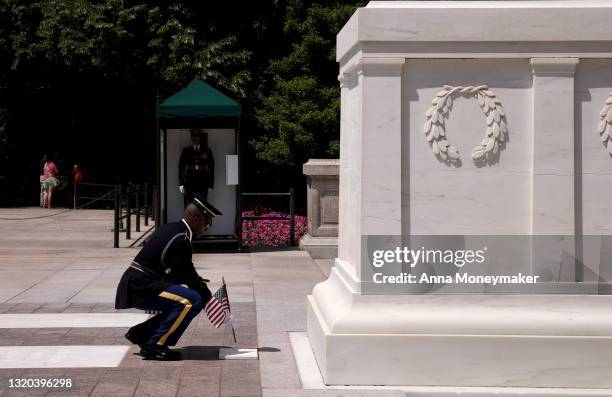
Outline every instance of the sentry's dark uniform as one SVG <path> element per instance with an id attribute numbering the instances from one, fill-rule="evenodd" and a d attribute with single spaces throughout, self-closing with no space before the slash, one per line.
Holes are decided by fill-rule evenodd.
<path id="1" fill-rule="evenodd" d="M 117 289 L 115 308 L 122 309 L 135 307 L 145 310 L 162 311 L 158 315 L 135 327 L 142 338 L 143 343 L 174 346 L 190 322 L 201 310 L 211 297 L 211 293 L 203 279 L 199 277 L 192 263 L 192 248 L 189 228 L 183 220 L 161 226 L 150 238 L 124 273 Z M 184 283 L 188 288 L 179 285 Z"/>
<path id="2" fill-rule="evenodd" d="M 185 190 L 185 196 L 186 204 L 192 201 L 194 195 L 197 194 L 207 201 L 208 188 L 214 188 L 214 160 L 212 152 L 206 145 L 200 145 L 197 153 L 192 145 L 184 148 L 181 154 L 179 162 L 179 184 L 184 186 Z"/>

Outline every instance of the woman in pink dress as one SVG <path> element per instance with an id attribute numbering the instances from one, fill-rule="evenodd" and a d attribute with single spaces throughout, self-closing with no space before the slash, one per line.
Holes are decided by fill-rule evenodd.
<path id="1" fill-rule="evenodd" d="M 47 160 L 44 165 L 43 172 L 42 184 L 43 194 L 43 207 L 51 208 L 53 192 L 54 188 L 58 185 L 58 181 L 57 176 L 59 172 L 57 165 L 55 161 L 55 156 L 50 156 Z"/>

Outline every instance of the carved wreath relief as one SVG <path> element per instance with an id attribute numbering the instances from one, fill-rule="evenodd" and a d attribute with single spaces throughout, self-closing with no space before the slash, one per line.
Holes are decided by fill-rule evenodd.
<path id="1" fill-rule="evenodd" d="M 598 130 L 601 136 L 601 140 L 603 144 L 607 149 L 612 156 L 612 92 L 610 95 L 607 99 L 603 108 L 600 113 L 600 121 Z"/>
<path id="2" fill-rule="evenodd" d="M 501 102 L 492 91 L 488 89 L 488 85 L 472 86 L 455 86 L 445 85 L 432 101 L 432 105 L 426 112 L 426 119 L 424 130 L 427 140 L 430 144 L 433 152 L 437 157 L 450 162 L 458 162 L 460 158 L 458 150 L 447 141 L 444 123 L 449 114 L 454 98 L 461 95 L 472 96 L 476 98 L 486 118 L 487 124 L 486 135 L 479 144 L 472 149 L 472 158 L 478 162 L 492 160 L 499 152 L 501 144 L 506 141 L 507 132 L 506 117 Z"/>

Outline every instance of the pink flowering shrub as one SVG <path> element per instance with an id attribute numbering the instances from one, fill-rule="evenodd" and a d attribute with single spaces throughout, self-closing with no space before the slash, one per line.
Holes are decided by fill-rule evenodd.
<path id="1" fill-rule="evenodd" d="M 246 217 L 264 216 L 262 217 L 281 217 L 288 220 L 243 220 L 242 227 L 242 242 L 243 246 L 252 247 L 275 246 L 285 246 L 290 244 L 290 218 L 288 213 L 273 211 L 267 208 L 258 207 L 253 210 L 243 211 L 241 216 Z M 296 245 L 299 240 L 307 231 L 307 224 L 306 217 L 295 215 L 295 232 L 294 234 Z"/>

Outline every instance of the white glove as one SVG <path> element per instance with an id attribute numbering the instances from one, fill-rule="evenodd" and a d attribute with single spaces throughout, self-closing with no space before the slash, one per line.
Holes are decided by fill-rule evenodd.
<path id="1" fill-rule="evenodd" d="M 180 185 L 179 188 L 180 193 L 183 194 L 185 193 L 184 189 L 185 190 L 183 185 Z"/>

